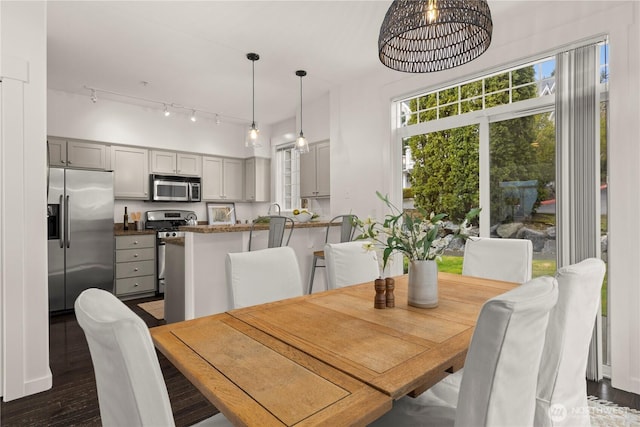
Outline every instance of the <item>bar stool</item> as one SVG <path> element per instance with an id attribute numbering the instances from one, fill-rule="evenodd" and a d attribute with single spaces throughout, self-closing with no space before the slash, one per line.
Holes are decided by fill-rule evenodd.
<path id="1" fill-rule="evenodd" d="M 325 240 L 325 245 L 328 241 L 329 231 L 334 223 L 341 221 L 340 239 L 340 243 L 351 241 L 355 230 L 354 226 L 358 216 L 351 214 L 347 214 L 345 215 L 339 215 L 331 219 L 326 227 Z M 316 267 L 325 267 L 325 265 L 319 265 L 317 264 L 319 260 L 324 261 L 325 257 L 324 250 L 317 251 L 314 251 L 308 293 L 311 294 L 314 280 Z"/>
<path id="2" fill-rule="evenodd" d="M 283 216 L 274 215 L 269 217 L 269 227 L 268 244 L 267 248 L 279 247 L 283 246 L 284 234 L 288 223 L 290 223 L 290 229 L 284 246 L 288 246 L 294 227 L 294 222 L 291 218 Z M 254 229 L 257 223 L 253 221 L 250 231 L 248 251 L 251 251 L 252 237 Z"/>

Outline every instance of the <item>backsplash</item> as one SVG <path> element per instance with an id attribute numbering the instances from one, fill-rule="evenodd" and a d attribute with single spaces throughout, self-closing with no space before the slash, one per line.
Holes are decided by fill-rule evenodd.
<path id="1" fill-rule="evenodd" d="M 207 221 L 207 202 L 187 203 L 163 202 L 154 202 L 135 200 L 115 200 L 114 205 L 114 223 L 123 223 L 124 207 L 126 206 L 131 219 L 131 212 L 140 212 L 144 221 L 144 212 L 152 210 L 167 210 L 171 209 L 182 210 L 189 210 L 195 212 L 199 221 Z M 268 209 L 269 203 L 257 203 L 235 202 L 235 207 L 236 219 L 243 223 L 247 220 L 250 221 L 260 215 L 265 215 Z"/>
<path id="2" fill-rule="evenodd" d="M 131 221 L 131 213 L 136 212 L 141 212 L 141 217 L 144 221 L 144 212 L 152 210 L 167 210 L 171 209 L 182 210 L 189 210 L 195 212 L 199 221 L 207 221 L 207 202 L 187 203 L 165 202 L 153 202 L 137 200 L 115 200 L 114 205 L 114 223 L 123 223 L 124 208 L 126 205 L 129 215 L 129 221 Z M 267 215 L 269 209 L 270 203 L 263 203 L 235 202 L 235 206 L 236 220 L 242 223 L 250 222 L 259 216 Z M 312 212 L 318 215 L 323 219 L 329 219 L 330 213 L 330 198 L 323 198 L 321 199 L 308 199 L 307 209 Z M 290 213 L 282 213 L 287 215 Z"/>

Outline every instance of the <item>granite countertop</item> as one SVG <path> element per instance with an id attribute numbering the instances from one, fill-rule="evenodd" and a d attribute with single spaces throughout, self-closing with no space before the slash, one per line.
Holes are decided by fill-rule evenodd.
<path id="1" fill-rule="evenodd" d="M 251 231 L 251 224 L 236 224 L 234 225 L 208 225 L 184 226 L 178 227 L 180 231 L 206 234 L 211 233 L 243 232 Z M 320 220 L 318 221 L 312 221 L 304 223 L 295 222 L 294 229 L 309 228 L 325 228 L 329 223 L 329 221 Z M 260 223 L 255 226 L 255 230 L 269 230 L 269 223 Z M 337 222 L 331 225 L 337 226 L 341 224 L 337 223 Z"/>
<path id="2" fill-rule="evenodd" d="M 129 230 L 123 230 L 123 223 L 114 223 L 114 235 L 117 236 L 141 235 L 150 235 L 156 234 L 156 230 L 145 230 L 147 229 L 140 230 L 136 230 L 134 224 L 129 224 Z"/>

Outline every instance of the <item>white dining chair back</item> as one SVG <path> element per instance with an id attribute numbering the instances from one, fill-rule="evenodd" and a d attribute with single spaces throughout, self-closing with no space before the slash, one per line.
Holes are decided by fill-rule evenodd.
<path id="1" fill-rule="evenodd" d="M 577 427 L 590 425 L 590 417 L 587 409 L 586 370 L 590 343 L 599 306 L 601 289 L 605 273 L 605 265 L 602 260 L 590 258 L 576 264 L 560 268 L 556 274 L 559 290 L 558 303 L 551 313 L 538 381 L 535 425 L 544 427 L 549 426 L 568 426 Z"/>
<path id="2" fill-rule="evenodd" d="M 112 294 L 104 290 L 92 288 L 83 291 L 75 301 L 75 313 L 79 324 L 86 336 L 94 368 L 102 426 L 175 426 L 167 390 L 149 331 L 143 320 Z M 231 425 L 222 414 L 218 414 L 199 425 L 224 426 Z"/>
<path id="3" fill-rule="evenodd" d="M 287 246 L 239 253 L 228 253 L 226 259 L 226 277 L 227 285 L 231 298 L 231 307 L 236 308 L 245 307 L 303 295 L 303 286 L 297 258 L 293 249 Z"/>
<path id="4" fill-rule="evenodd" d="M 447 425 L 480 427 L 499 426 L 532 426 L 534 422 L 536 388 L 538 373 L 550 311 L 557 301 L 558 289 L 556 278 L 542 276 L 487 301 L 481 309 L 467 355 L 457 405 L 453 407 L 427 394 L 428 399 L 404 397 L 395 402 L 392 410 L 375 422 L 372 426 L 408 426 Z"/>
<path id="5" fill-rule="evenodd" d="M 532 279 L 532 263 L 533 249 L 531 241 L 526 239 L 511 239 L 470 237 L 466 240 L 464 252 L 462 274 L 464 275 L 520 283 L 524 283 Z"/>
<path id="6" fill-rule="evenodd" d="M 379 266 L 376 253 L 375 251 L 365 249 L 365 241 L 360 240 L 351 242 L 337 243 L 329 243 L 325 245 L 324 250 L 329 290 L 356 284 L 372 281 L 380 276 Z"/>

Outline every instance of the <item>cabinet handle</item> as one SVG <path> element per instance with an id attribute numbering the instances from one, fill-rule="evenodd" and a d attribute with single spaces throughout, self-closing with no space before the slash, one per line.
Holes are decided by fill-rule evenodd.
<path id="1" fill-rule="evenodd" d="M 137 258 L 139 256 L 136 252 L 136 254 L 134 254 L 134 258 Z"/>
<path id="2" fill-rule="evenodd" d="M 137 283 L 138 282 L 134 283 L 134 287 L 138 287 L 140 285 Z"/>
<path id="3" fill-rule="evenodd" d="M 63 160 L 59 161 L 63 164 L 66 162 Z"/>
<path id="4" fill-rule="evenodd" d="M 138 245 L 139 242 L 138 241 L 134 241 L 133 243 L 134 245 Z"/>
<path id="5" fill-rule="evenodd" d="M 68 164 L 72 164 L 72 161 L 70 160 L 67 161 Z"/>
<path id="6" fill-rule="evenodd" d="M 136 272 L 140 269 L 136 267 L 135 269 L 134 267 L 134 272 Z"/>

